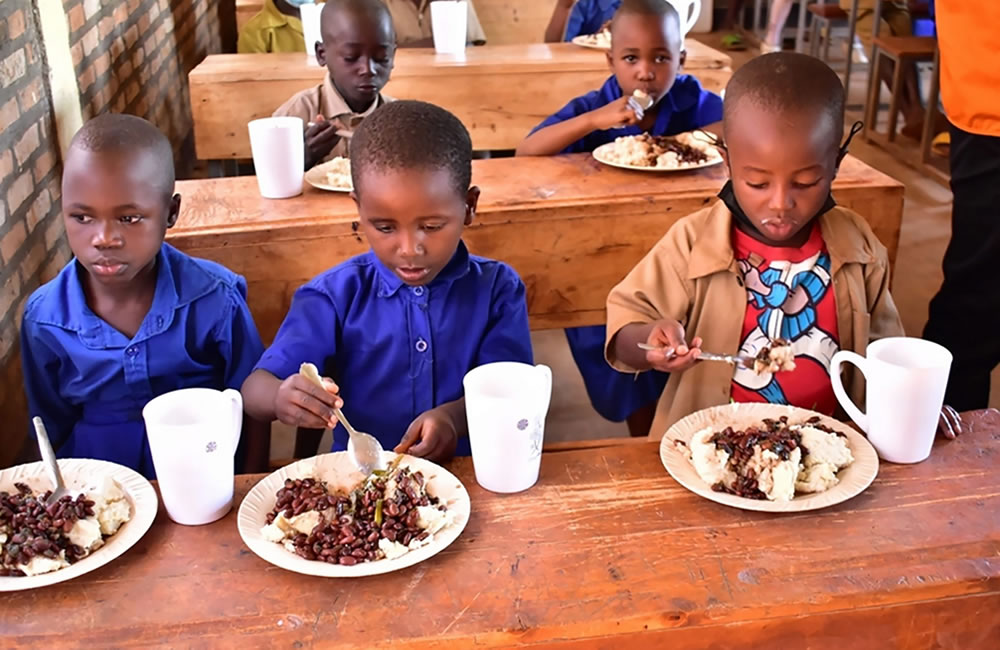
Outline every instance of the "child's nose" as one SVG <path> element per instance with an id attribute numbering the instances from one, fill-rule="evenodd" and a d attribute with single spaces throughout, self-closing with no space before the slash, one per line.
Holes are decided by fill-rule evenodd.
<path id="1" fill-rule="evenodd" d="M 118 230 L 114 223 L 107 221 L 100 221 L 96 226 L 91 244 L 96 248 L 106 248 L 120 244 L 120 238 Z"/>
<path id="2" fill-rule="evenodd" d="M 776 212 L 785 212 L 793 207 L 792 199 L 790 190 L 784 186 L 777 185 L 774 190 L 770 195 L 769 208 Z"/>

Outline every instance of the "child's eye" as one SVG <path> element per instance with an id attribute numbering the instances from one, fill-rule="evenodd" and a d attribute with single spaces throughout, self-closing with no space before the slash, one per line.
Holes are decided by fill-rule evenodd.
<path id="1" fill-rule="evenodd" d="M 656 63 L 667 63 L 672 59 L 668 56 L 664 55 L 660 55 L 655 58 Z"/>
<path id="2" fill-rule="evenodd" d="M 140 215 L 124 215 L 120 217 L 120 222 L 127 224 L 135 224 L 140 222 L 144 218 Z"/>
<path id="3" fill-rule="evenodd" d="M 78 213 L 74 213 L 69 215 L 71 219 L 76 221 L 81 224 L 87 224 L 91 223 L 93 219 L 89 215 Z"/>
<path id="4" fill-rule="evenodd" d="M 378 224 L 374 226 L 377 231 L 383 233 L 387 234 L 393 232 L 394 228 L 393 226 L 384 224 Z"/>
<path id="5" fill-rule="evenodd" d="M 810 182 L 805 183 L 799 182 L 793 183 L 793 186 L 797 189 L 807 189 L 815 186 L 821 181 L 817 180 Z"/>
<path id="6" fill-rule="evenodd" d="M 441 230 L 444 226 L 444 224 L 434 223 L 432 224 L 423 224 L 422 229 L 428 232 L 433 232 Z"/>
<path id="7" fill-rule="evenodd" d="M 626 62 L 633 63 L 637 62 L 638 61 L 638 57 L 634 55 L 625 55 L 623 58 Z"/>
<path id="8" fill-rule="evenodd" d="M 353 57 L 343 57 L 343 60 L 348 63 L 354 63 L 358 61 L 360 57 L 355 56 Z"/>
<path id="9" fill-rule="evenodd" d="M 747 186 L 753 189 L 761 190 L 767 187 L 767 182 L 757 183 L 746 182 Z"/>

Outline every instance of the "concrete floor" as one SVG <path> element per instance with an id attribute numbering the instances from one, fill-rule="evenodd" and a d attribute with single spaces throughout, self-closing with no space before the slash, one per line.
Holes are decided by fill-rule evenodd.
<path id="1" fill-rule="evenodd" d="M 851 145 L 851 153 L 862 160 L 905 184 L 905 202 L 898 257 L 892 291 L 908 335 L 919 336 L 926 320 L 928 303 L 941 283 L 940 263 L 950 236 L 951 193 L 948 189 L 928 176 L 906 165 L 876 146 L 864 142 L 859 135 Z M 579 373 L 571 357 L 562 331 L 540 331 L 532 336 L 536 362 L 551 366 L 554 379 L 553 395 L 546 426 L 546 442 L 628 436 L 625 425 L 605 421 L 591 408 Z M 276 425 L 272 445 L 272 458 L 287 458 L 291 456 L 292 432 L 280 425 Z M 856 66 L 852 77 L 851 100 L 858 102 L 863 98 L 867 74 L 866 66 Z M 990 406 L 1000 407 L 1000 370 L 994 372 Z M 696 36 L 708 45 L 719 49 L 721 34 L 715 33 Z M 732 53 L 734 69 L 755 54 L 752 50 Z M 329 433 L 319 449 L 329 449 Z M 848 125 L 859 117 L 848 115 Z"/>

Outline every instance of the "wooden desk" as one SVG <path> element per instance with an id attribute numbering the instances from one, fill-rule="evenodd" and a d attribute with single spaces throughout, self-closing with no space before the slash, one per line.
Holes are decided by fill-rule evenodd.
<path id="1" fill-rule="evenodd" d="M 477 217 L 463 237 L 474 253 L 510 262 L 526 283 L 532 327 L 536 329 L 603 323 L 606 295 L 677 219 L 710 203 L 726 179 L 722 166 L 678 174 L 651 174 L 604 167 L 585 154 L 554 157 L 489 159 L 473 161 L 473 181 L 483 190 Z M 167 241 L 192 255 L 212 259 L 245 276 L 249 284 L 249 302 L 262 337 L 269 341 L 287 312 L 293 291 L 318 273 L 369 248 L 356 229 L 357 214 L 353 201 L 345 194 L 323 192 L 306 185 L 303 195 L 285 200 L 261 199 L 254 176 L 178 182 L 182 213 L 177 225 L 167 233 Z M 903 185 L 849 156 L 844 162 L 833 190 L 838 202 L 866 216 L 894 260 L 902 215 Z"/>
<path id="2" fill-rule="evenodd" d="M 484 648 L 522 646 L 584 650 L 603 648 L 791 648 L 834 649 L 935 648 L 966 650 L 995 647 L 1000 633 L 1000 415 L 995 411 L 963 415 L 964 437 L 937 444 L 930 459 L 918 465 L 883 465 L 872 487 L 846 503 L 820 511 L 781 515 L 735 510 L 703 499 L 676 484 L 662 468 L 655 442 L 543 454 L 539 484 L 518 495 L 496 495 L 477 487 L 469 458 L 452 461 L 450 468 L 469 489 L 473 511 L 466 530 L 448 549 L 424 563 L 394 573 L 355 580 L 307 577 L 271 566 L 249 551 L 238 536 L 235 511 L 215 524 L 191 528 L 170 523 L 162 510 L 146 537 L 117 561 L 72 581 L 30 592 L 0 594 L 0 631 L 8 648 L 125 647 L 156 645 L 182 647 Z M 239 500 L 261 476 L 240 476 L 235 485 Z"/>
<path id="3" fill-rule="evenodd" d="M 610 74 L 604 53 L 566 43 L 548 44 L 490 45 L 468 48 L 464 57 L 435 54 L 431 48 L 401 49 L 396 53 L 395 66 L 385 93 L 397 99 L 423 99 L 454 112 L 469 129 L 476 150 L 514 149 L 533 127 L 573 98 L 600 87 Z M 327 70 L 311 63 L 305 54 L 222 54 L 208 56 L 189 73 L 190 93 L 197 155 L 201 159 L 251 158 L 247 123 L 253 119 L 269 116 L 282 103 L 298 91 L 321 83 Z M 731 76 L 730 57 L 688 38 L 687 71 L 698 76 L 704 86 L 718 92 Z"/>
<path id="4" fill-rule="evenodd" d="M 542 42 L 545 30 L 550 18 L 555 4 L 555 0 L 475 0 L 474 5 L 481 24 L 490 44 L 529 43 Z M 236 8 L 237 24 L 239 28 L 263 7 L 263 0 L 235 0 Z"/>

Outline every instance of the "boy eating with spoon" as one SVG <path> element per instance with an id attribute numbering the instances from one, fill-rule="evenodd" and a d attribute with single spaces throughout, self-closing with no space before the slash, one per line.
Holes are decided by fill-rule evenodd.
<path id="1" fill-rule="evenodd" d="M 471 139 L 458 118 L 437 106 L 415 101 L 399 101 L 380 107 L 360 125 L 351 147 L 351 169 L 361 228 L 372 249 L 323 273 L 298 290 L 281 329 L 242 388 L 247 411 L 268 422 L 276 418 L 292 426 L 323 429 L 334 421 L 333 406 L 341 406 L 346 417 L 356 429 L 377 436 L 384 448 L 408 449 L 410 454 L 441 460 L 469 452 L 462 383 L 466 371 L 494 361 L 532 362 L 524 286 L 517 274 L 504 263 L 470 255 L 460 237 L 474 217 L 480 190 L 471 184 Z M 328 378 L 325 392 L 298 371 L 302 362 L 313 362 Z M 347 433 L 338 425 L 334 431 L 334 450 L 346 449 Z"/>
<path id="2" fill-rule="evenodd" d="M 388 9 L 380 0 L 329 0 L 321 11 L 321 42 L 315 44 L 316 59 L 328 69 L 323 83 L 295 94 L 275 111 L 272 115 L 300 117 L 305 125 L 305 169 L 339 156 L 347 156 L 350 140 L 345 136 L 376 108 L 393 99 L 381 95 L 380 91 L 388 81 L 393 65 L 396 46 L 396 35 Z"/>
<path id="3" fill-rule="evenodd" d="M 612 42 L 607 57 L 613 74 L 600 89 L 573 100 L 559 112 L 543 121 L 518 147 L 517 155 L 542 155 L 588 152 L 621 136 L 632 136 L 647 132 L 653 135 L 675 135 L 717 123 L 722 117 L 722 100 L 718 95 L 704 90 L 693 76 L 678 74 L 685 58 L 678 14 L 671 4 L 662 0 L 625 0 L 615 14 L 611 26 Z M 657 400 L 666 384 L 666 376 L 658 372 L 645 373 L 637 379 L 614 372 L 604 360 L 605 327 L 596 326 L 566 329 L 567 339 L 594 409 L 609 421 L 626 421 L 632 436 L 647 436 Z"/>
<path id="4" fill-rule="evenodd" d="M 844 89 L 838 77 L 824 62 L 803 54 L 775 53 L 753 59 L 735 73 L 727 86 L 721 148 L 731 177 L 714 205 L 681 219 L 608 296 L 607 361 L 624 374 L 655 370 L 672 373 L 657 408 L 652 434 L 660 437 L 678 419 L 697 410 L 733 400 L 789 404 L 832 414 L 836 405 L 829 376 L 830 357 L 840 348 L 863 353 L 870 341 L 904 333 L 890 293 L 888 253 L 862 217 L 835 204 L 830 189 L 849 141 L 841 145 L 844 129 Z M 795 354 L 795 370 L 774 374 L 717 362 L 696 362 L 702 348 L 718 353 L 754 356 L 775 339 L 788 340 Z M 854 373 L 845 384 L 856 403 L 863 404 L 863 387 Z M 639 343 L 655 346 L 656 350 L 640 350 Z"/>

